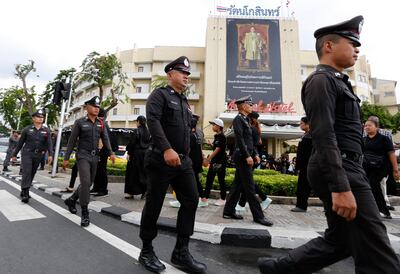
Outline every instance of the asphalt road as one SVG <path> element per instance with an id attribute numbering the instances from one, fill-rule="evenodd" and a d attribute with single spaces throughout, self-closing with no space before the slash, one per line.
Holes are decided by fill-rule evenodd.
<path id="1" fill-rule="evenodd" d="M 66 209 L 61 199 L 36 190 L 32 189 L 32 198 L 27 206 L 19 201 L 19 187 L 16 183 L 0 177 L 0 274 L 13 273 L 23 274 L 28 273 L 113 273 L 148 273 L 136 260 L 141 246 L 138 227 L 120 221 L 114 218 L 94 212 L 90 213 L 92 223 L 87 230 L 80 227 L 80 217 L 70 214 Z M 194 257 L 208 265 L 208 273 L 236 273 L 240 274 L 259 273 L 256 264 L 257 258 L 261 256 L 278 256 L 288 251 L 284 250 L 248 248 L 216 245 L 194 240 L 190 242 L 190 249 Z M 155 250 L 159 258 L 168 264 L 175 241 L 175 235 L 168 232 L 160 231 L 154 243 Z M 347 274 L 354 273 L 352 260 L 348 259 L 323 270 L 318 273 L 340 273 Z M 182 273 L 170 265 L 165 273 Z M 25 220 L 14 220 L 19 218 Z"/>

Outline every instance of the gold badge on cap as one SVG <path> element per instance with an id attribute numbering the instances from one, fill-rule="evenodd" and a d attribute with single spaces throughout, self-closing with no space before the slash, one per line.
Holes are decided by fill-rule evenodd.
<path id="1" fill-rule="evenodd" d="M 96 103 L 98 104 L 100 101 L 98 97 L 96 97 L 95 100 Z"/>
<path id="2" fill-rule="evenodd" d="M 187 67 L 189 67 L 189 62 L 187 58 L 185 58 L 184 61 L 184 65 Z"/>
<path id="3" fill-rule="evenodd" d="M 361 33 L 364 21 L 365 20 L 361 20 L 361 22 L 359 23 L 358 30 L 359 35 Z"/>

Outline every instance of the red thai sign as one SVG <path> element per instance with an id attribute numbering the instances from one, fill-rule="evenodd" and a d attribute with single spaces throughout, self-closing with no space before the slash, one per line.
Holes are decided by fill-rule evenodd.
<path id="1" fill-rule="evenodd" d="M 255 111 L 261 113 L 296 113 L 293 101 L 288 104 L 276 102 L 273 102 L 266 104 L 261 100 L 256 104 L 253 104 L 253 111 Z M 237 110 L 237 105 L 236 105 L 234 100 L 228 103 L 227 108 L 228 111 Z"/>

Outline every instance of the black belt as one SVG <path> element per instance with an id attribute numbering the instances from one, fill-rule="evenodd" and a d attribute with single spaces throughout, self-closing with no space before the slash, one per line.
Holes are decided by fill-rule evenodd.
<path id="1" fill-rule="evenodd" d="M 153 146 L 151 146 L 150 145 L 149 150 L 163 155 L 163 152 L 159 149 Z M 188 155 L 184 154 L 178 154 L 178 155 L 181 160 L 185 159 Z"/>
<path id="2" fill-rule="evenodd" d="M 93 156 L 99 155 L 99 150 L 97 149 L 93 150 L 81 150 L 82 152 L 86 152 L 92 155 Z M 79 148 L 78 151 L 79 153 Z"/>
<path id="3" fill-rule="evenodd" d="M 23 149 L 26 151 L 35 153 L 35 154 L 44 152 L 44 150 L 38 149 L 33 149 L 25 148 L 27 149 Z"/>
<path id="4" fill-rule="evenodd" d="M 347 159 L 351 161 L 358 162 L 360 162 L 362 158 L 362 154 L 354 153 L 356 152 L 345 151 L 341 151 L 341 155 L 342 159 Z"/>

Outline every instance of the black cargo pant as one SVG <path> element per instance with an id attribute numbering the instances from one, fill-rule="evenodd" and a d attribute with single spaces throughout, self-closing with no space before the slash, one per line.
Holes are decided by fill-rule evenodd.
<path id="1" fill-rule="evenodd" d="M 247 164 L 246 160 L 241 157 L 237 156 L 235 159 L 236 168 L 235 175 L 234 183 L 231 188 L 228 196 L 226 202 L 224 209 L 224 214 L 231 215 L 235 213 L 235 207 L 239 200 L 241 193 L 243 189 L 247 198 L 254 220 L 264 219 L 264 215 L 260 204 L 256 197 L 254 180 L 253 179 L 253 171 L 252 167 Z"/>
<path id="2" fill-rule="evenodd" d="M 168 186 L 171 185 L 175 192 L 177 199 L 181 205 L 178 212 L 177 221 L 177 232 L 180 237 L 189 237 L 193 234 L 195 218 L 198 202 L 198 193 L 191 160 L 188 156 L 181 157 L 181 166 L 177 167 L 171 167 L 166 164 L 161 154 L 150 150 L 146 152 L 145 161 L 145 167 L 147 174 L 147 192 L 145 205 L 142 212 L 140 230 L 140 238 L 144 241 L 152 241 L 157 235 L 157 221 L 161 211 Z"/>
<path id="3" fill-rule="evenodd" d="M 22 189 L 30 188 L 31 185 L 34 177 L 40 164 L 42 156 L 42 153 L 26 152 L 24 151 L 22 154 L 22 158 L 21 162 L 23 174 L 22 172 L 21 190 Z"/>
<path id="4" fill-rule="evenodd" d="M 99 156 L 90 156 L 80 157 L 78 154 L 77 158 L 77 162 L 78 172 L 80 180 L 80 184 L 73 194 L 72 194 L 71 198 L 76 200 L 79 199 L 80 206 L 83 207 L 88 206 L 90 199 L 90 188 L 94 181 L 96 173 L 97 165 L 99 160 Z"/>
<path id="5" fill-rule="evenodd" d="M 319 167 L 317 158 L 314 153 L 310 160 L 308 168 L 308 177 L 312 188 L 321 199 L 325 207 L 328 226 L 323 237 L 318 237 L 299 247 L 289 252 L 289 255 L 294 262 L 290 270 L 285 273 L 311 273 L 316 271 L 343 259 L 352 256 L 354 260 L 356 273 L 381 274 L 391 274 L 400 273 L 400 263 L 395 253 L 390 244 L 386 230 L 386 228 L 382 222 L 365 173 L 360 163 L 352 161 L 347 159 L 343 159 L 343 166 L 346 171 L 351 188 L 357 204 L 357 214 L 355 219 L 349 222 L 332 211 L 332 203 L 331 194 L 326 183 L 321 181 L 322 173 Z"/>
<path id="6" fill-rule="evenodd" d="M 298 177 L 298 181 L 296 195 L 297 196 L 296 207 L 306 210 L 307 210 L 308 204 L 308 199 L 310 195 L 311 191 L 311 187 L 308 180 L 307 175 L 307 170 L 300 170 L 299 173 Z"/>

